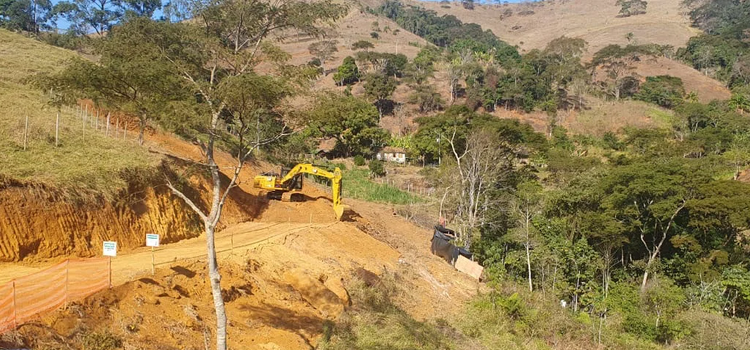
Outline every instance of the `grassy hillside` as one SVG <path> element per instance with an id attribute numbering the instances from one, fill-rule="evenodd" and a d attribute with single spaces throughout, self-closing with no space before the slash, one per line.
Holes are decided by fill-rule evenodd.
<path id="1" fill-rule="evenodd" d="M 56 109 L 48 105 L 46 96 L 28 84 L 28 79 L 36 74 L 50 72 L 60 68 L 65 61 L 75 56 L 74 52 L 54 47 L 6 30 L 0 30 L 0 119 L 0 174 L 22 181 L 34 182 L 75 189 L 95 189 L 107 195 L 112 195 L 126 183 L 117 175 L 124 169 L 158 164 L 158 157 L 151 155 L 130 138 L 136 136 L 134 132 L 128 135 L 128 140 L 123 140 L 124 133 L 120 133 L 118 139 L 113 139 L 114 125 L 110 131 L 110 137 L 105 137 L 104 116 L 99 117 L 99 130 L 95 130 L 97 121 L 89 119 L 85 125 L 74 108 L 62 108 L 59 127 L 60 147 L 55 147 L 55 129 Z M 24 133 L 26 116 L 28 120 L 27 149 L 23 150 Z"/>

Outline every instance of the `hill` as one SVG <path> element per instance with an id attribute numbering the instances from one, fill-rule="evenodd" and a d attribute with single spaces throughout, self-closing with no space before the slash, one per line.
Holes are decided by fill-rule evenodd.
<path id="1" fill-rule="evenodd" d="M 624 17 L 617 16 L 621 7 L 614 4 L 593 0 L 571 1 L 556 1 L 552 0 L 501 5 L 476 5 L 474 10 L 465 9 L 458 3 L 445 4 L 427 1 L 413 1 L 409 3 L 435 11 L 440 15 L 453 15 L 465 22 L 479 24 L 484 29 L 489 29 L 502 40 L 517 46 L 522 53 L 535 49 L 542 49 L 552 40 L 561 36 L 583 39 L 589 44 L 583 60 L 588 60 L 599 50 L 608 45 L 648 44 L 671 45 L 675 50 L 686 45 L 689 38 L 700 33 L 700 30 L 690 26 L 689 18 L 685 14 L 680 0 L 669 0 L 649 3 L 646 14 Z M 730 91 L 721 83 L 696 71 L 688 66 L 668 58 L 661 58 L 657 61 L 646 60 L 639 63 L 636 72 L 643 76 L 670 75 L 680 77 L 685 82 L 686 90 L 696 92 L 700 100 L 706 102 L 715 99 L 727 99 Z"/>
<path id="2" fill-rule="evenodd" d="M 634 40 L 640 44 L 652 43 L 682 47 L 691 36 L 696 35 L 699 31 L 691 27 L 687 18 L 683 15 L 680 0 L 650 1 L 645 14 L 626 17 L 617 17 L 620 9 L 614 1 L 584 0 L 552 0 L 550 1 L 530 2 L 502 5 L 475 5 L 475 10 L 468 10 L 456 3 L 446 5 L 437 2 L 419 1 L 413 3 L 435 11 L 439 14 L 453 15 L 465 22 L 480 24 L 483 28 L 491 30 L 503 40 L 520 47 L 522 51 L 544 48 L 551 40 L 563 35 L 586 40 L 589 44 L 589 52 L 593 53 L 610 44 L 626 45 L 630 42 L 625 36 L 632 32 Z"/>

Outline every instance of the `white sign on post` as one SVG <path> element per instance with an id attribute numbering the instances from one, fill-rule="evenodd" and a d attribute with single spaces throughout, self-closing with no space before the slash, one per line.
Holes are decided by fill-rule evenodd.
<path id="1" fill-rule="evenodd" d="M 146 234 L 146 246 L 149 247 L 159 247 L 160 242 L 158 234 Z"/>
<path id="2" fill-rule="evenodd" d="M 104 241 L 103 244 L 103 255 L 106 256 L 115 257 L 117 253 L 117 242 L 115 241 Z"/>

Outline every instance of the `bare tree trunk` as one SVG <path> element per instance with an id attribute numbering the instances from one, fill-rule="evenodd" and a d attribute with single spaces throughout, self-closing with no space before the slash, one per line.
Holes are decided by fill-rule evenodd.
<path id="1" fill-rule="evenodd" d="M 529 291 L 532 292 L 533 290 L 532 277 L 532 273 L 530 261 L 530 243 L 529 220 L 529 216 L 528 209 L 527 207 L 526 216 L 526 225 L 525 229 L 526 235 L 526 242 L 525 246 L 526 250 L 526 257 L 527 263 L 528 277 Z"/>
<path id="2" fill-rule="evenodd" d="M 686 200 L 684 200 L 675 211 L 670 218 L 665 228 L 660 231 L 662 235 L 660 240 L 658 244 L 653 247 L 651 250 L 646 242 L 643 231 L 640 236 L 642 242 L 646 248 L 650 252 L 649 257 L 644 273 L 641 288 L 641 293 L 645 292 L 647 281 L 648 281 L 649 271 L 651 267 L 658 257 L 662 246 L 666 239 L 669 231 L 677 216 L 684 208 L 686 204 Z"/>
<path id="3" fill-rule="evenodd" d="M 207 256 L 209 277 L 216 316 L 216 336 L 217 350 L 226 350 L 227 329 L 226 331 L 227 318 L 225 307 L 221 291 L 221 277 L 218 265 L 216 249 L 215 248 L 215 230 L 220 218 L 222 212 L 223 204 L 230 190 L 235 186 L 241 168 L 245 158 L 240 157 L 238 166 L 235 170 L 234 176 L 222 196 L 221 185 L 221 178 L 219 168 L 214 159 L 214 140 L 212 135 L 205 146 L 206 158 L 211 174 L 213 183 L 210 213 L 207 215 L 190 199 L 183 193 L 174 187 L 171 183 L 167 182 L 167 186 L 171 189 L 173 193 L 185 201 L 202 220 L 206 234 L 207 246 Z M 214 131 L 216 123 L 214 122 L 212 125 Z M 218 112 L 213 117 L 217 120 Z"/>
<path id="4" fill-rule="evenodd" d="M 221 277 L 218 266 L 217 257 L 215 246 L 215 226 L 207 222 L 205 228 L 207 243 L 207 252 L 209 275 L 216 317 L 217 330 L 216 333 L 217 350 L 226 350 L 226 330 L 227 318 L 220 285 Z"/>

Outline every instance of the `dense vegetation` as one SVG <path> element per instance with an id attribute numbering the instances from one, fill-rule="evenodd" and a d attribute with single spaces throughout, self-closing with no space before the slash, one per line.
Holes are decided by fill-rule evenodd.
<path id="1" fill-rule="evenodd" d="M 750 163 L 750 128 L 745 117 L 725 101 L 702 104 L 655 91 L 673 91 L 681 86 L 672 78 L 656 77 L 646 82 L 640 93 L 645 100 L 667 101 L 677 109 L 671 130 L 649 129 L 627 129 L 620 136 L 610 133 L 599 139 L 588 136 L 571 136 L 562 128 L 554 127 L 550 140 L 517 122 L 494 118 L 457 105 L 436 116 L 418 119 L 420 126 L 413 142 L 420 155 L 432 161 L 442 156 L 440 170 L 427 175 L 440 194 L 445 193 L 443 213 L 457 230 L 464 245 L 473 249 L 501 291 L 511 280 L 563 302 L 580 321 L 591 326 L 591 335 L 598 343 L 629 348 L 648 348 L 648 342 L 710 347 L 715 338 L 696 339 L 709 333 L 708 322 L 719 322 L 718 314 L 733 319 L 750 318 L 750 261 L 747 257 L 747 233 L 750 226 L 750 185 L 734 180 Z M 722 348 L 746 348 L 746 324 L 721 319 L 732 332 L 726 333 Z M 530 293 L 526 300 L 535 300 Z"/>
<path id="2" fill-rule="evenodd" d="M 700 2 L 692 0 L 683 1 L 690 9 L 689 13 L 694 25 L 706 33 L 691 38 L 686 47 L 678 52 L 679 57 L 683 59 L 697 69 L 716 78 L 726 82 L 730 87 L 735 87 L 750 84 L 750 3 L 739 0 L 721 0 Z"/>
<path id="3" fill-rule="evenodd" d="M 430 11 L 418 6 L 405 6 L 398 1 L 388 0 L 374 12 L 381 14 L 393 20 L 403 28 L 423 38 L 440 47 L 451 48 L 452 52 L 458 50 L 470 41 L 472 46 L 480 47 L 485 52 L 493 51 L 496 58 L 500 60 L 516 59 L 520 56 L 515 48 L 500 40 L 489 30 L 483 31 L 481 27 L 474 23 L 464 23 L 452 15 L 438 16 L 434 11 Z"/>

